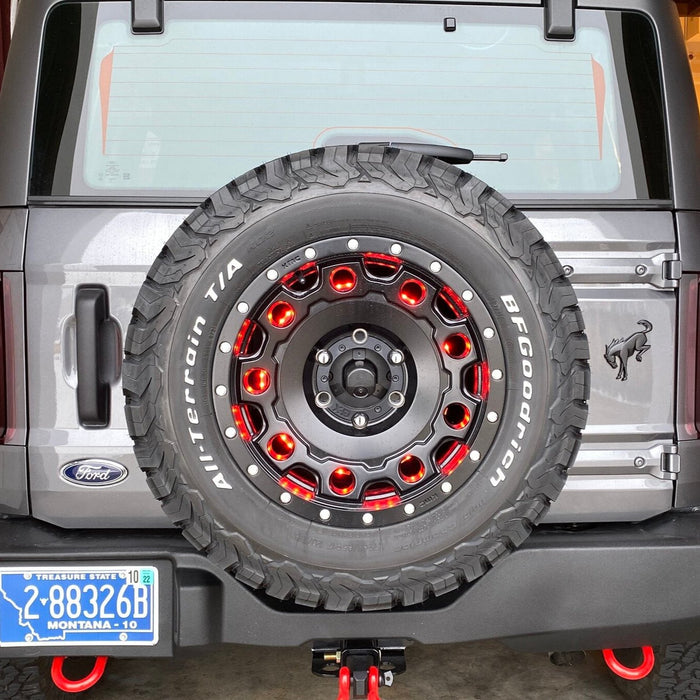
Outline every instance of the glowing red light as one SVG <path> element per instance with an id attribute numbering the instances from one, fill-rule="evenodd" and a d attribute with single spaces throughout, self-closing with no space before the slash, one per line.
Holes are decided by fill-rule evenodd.
<path id="1" fill-rule="evenodd" d="M 268 454 L 276 461 L 285 461 L 291 457 L 295 448 L 295 443 L 292 437 L 285 433 L 278 433 L 268 440 L 267 447 Z"/>
<path id="2" fill-rule="evenodd" d="M 260 326 L 252 320 L 245 319 L 237 336 L 233 348 L 233 356 L 245 358 L 254 356 L 261 350 L 264 343 L 265 336 Z"/>
<path id="3" fill-rule="evenodd" d="M 414 279 L 408 279 L 401 286 L 399 294 L 401 300 L 409 306 L 416 306 L 423 302 L 426 296 L 426 286 L 421 281 Z"/>
<path id="4" fill-rule="evenodd" d="M 267 452 L 276 462 L 283 462 L 291 457 L 294 451 L 294 438 L 286 433 L 277 433 L 277 435 L 273 435 L 267 442 Z"/>
<path id="5" fill-rule="evenodd" d="M 315 262 L 310 262 L 303 265 L 299 268 L 285 275 L 281 280 L 281 284 L 294 293 L 299 294 L 310 291 L 317 283 L 320 276 L 318 268 Z"/>
<path id="6" fill-rule="evenodd" d="M 338 467 L 330 474 L 329 485 L 331 490 L 338 495 L 344 496 L 349 494 L 354 490 L 356 483 L 355 477 L 352 471 L 345 467 Z"/>
<path id="7" fill-rule="evenodd" d="M 293 307 L 287 301 L 277 301 L 271 305 L 267 313 L 267 317 L 272 326 L 279 328 L 285 328 L 291 325 L 295 318 L 295 312 Z"/>
<path id="8" fill-rule="evenodd" d="M 416 456 L 409 454 L 401 459 L 398 468 L 399 475 L 404 482 L 411 483 L 415 483 L 421 480 L 424 476 L 426 472 L 423 462 Z"/>
<path id="9" fill-rule="evenodd" d="M 266 369 L 258 368 L 254 368 L 246 371 L 243 377 L 243 385 L 245 390 L 252 395 L 259 395 L 265 392 L 270 387 L 270 376 Z"/>
<path id="10" fill-rule="evenodd" d="M 444 352 L 450 357 L 454 359 L 461 359 L 467 356 L 471 350 L 471 343 L 467 336 L 462 333 L 458 333 L 450 335 L 446 338 L 442 345 Z"/>
<path id="11" fill-rule="evenodd" d="M 279 485 L 286 490 L 303 499 L 309 501 L 313 500 L 315 494 L 314 491 L 309 490 L 297 484 L 286 476 L 279 479 Z"/>
<path id="12" fill-rule="evenodd" d="M 357 283 L 357 276 L 353 269 L 346 267 L 337 267 L 332 270 L 329 276 L 330 283 L 334 290 L 340 293 L 346 293 L 352 291 L 355 287 Z"/>
<path id="13" fill-rule="evenodd" d="M 397 494 L 393 485 L 381 482 L 377 484 L 369 486 L 365 491 L 363 502 L 363 508 L 374 510 L 382 510 L 394 507 L 401 503 L 401 497 Z"/>
<path id="14" fill-rule="evenodd" d="M 401 267 L 402 261 L 398 258 L 389 255 L 378 253 L 366 253 L 363 260 L 365 268 L 369 275 L 380 278 L 388 279 L 393 277 L 397 274 Z"/>
<path id="15" fill-rule="evenodd" d="M 490 374 L 487 362 L 485 362 L 475 364 L 470 370 L 472 379 L 470 389 L 472 394 L 479 398 L 484 399 L 488 396 L 490 389 Z"/>
<path id="16" fill-rule="evenodd" d="M 468 309 L 460 296 L 452 289 L 444 286 L 437 296 L 435 302 L 436 307 L 443 317 L 449 321 L 460 321 L 465 320 L 468 316 Z"/>
<path id="17" fill-rule="evenodd" d="M 375 510 L 382 510 L 394 507 L 401 503 L 401 497 L 398 495 L 393 495 L 388 497 L 375 499 L 366 500 L 362 503 L 364 508 Z"/>
<path id="18" fill-rule="evenodd" d="M 307 501 L 313 500 L 316 494 L 318 485 L 315 477 L 309 470 L 301 468 L 293 468 L 286 473 L 278 482 L 281 486 L 295 495 Z"/>
<path id="19" fill-rule="evenodd" d="M 444 419 L 447 425 L 454 430 L 460 430 L 466 427 L 470 421 L 471 417 L 469 409 L 465 405 L 458 403 L 452 403 L 445 408 L 443 412 Z"/>
<path id="20" fill-rule="evenodd" d="M 245 319 L 237 336 L 233 349 L 233 353 L 237 358 L 241 353 L 242 348 L 249 331 L 251 325 L 251 321 L 249 319 Z"/>
<path id="21" fill-rule="evenodd" d="M 456 470 L 465 459 L 469 452 L 469 448 L 465 443 L 454 440 L 446 443 L 438 449 L 436 456 L 437 465 L 444 476 L 448 476 Z"/>
<path id="22" fill-rule="evenodd" d="M 233 418 L 238 432 L 242 440 L 249 441 L 253 438 L 255 432 L 252 426 L 252 420 L 248 406 L 237 404 L 231 407 Z"/>

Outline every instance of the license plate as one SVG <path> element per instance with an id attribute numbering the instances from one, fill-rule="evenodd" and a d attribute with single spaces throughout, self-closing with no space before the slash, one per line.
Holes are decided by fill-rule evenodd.
<path id="1" fill-rule="evenodd" d="M 0 646 L 36 646 L 155 645 L 158 640 L 158 589 L 157 568 L 149 566 L 100 566 L 96 567 L 34 567 L 20 568 L 0 567 Z"/>

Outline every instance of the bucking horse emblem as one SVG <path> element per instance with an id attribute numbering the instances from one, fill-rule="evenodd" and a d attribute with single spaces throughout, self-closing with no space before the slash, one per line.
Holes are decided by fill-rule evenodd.
<path id="1" fill-rule="evenodd" d="M 619 369 L 616 379 L 626 381 L 628 377 L 627 364 L 630 357 L 634 355 L 637 362 L 641 362 L 643 354 L 652 348 L 647 342 L 647 334 L 653 330 L 652 324 L 646 320 L 639 320 L 638 325 L 644 326 L 644 330 L 636 332 L 625 339 L 613 339 L 606 347 L 604 358 L 612 368 L 618 367 L 619 360 Z"/>

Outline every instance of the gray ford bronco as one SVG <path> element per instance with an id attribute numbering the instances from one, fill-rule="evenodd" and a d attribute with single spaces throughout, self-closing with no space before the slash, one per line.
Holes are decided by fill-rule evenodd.
<path id="1" fill-rule="evenodd" d="M 269 2 L 189 0 L 21 0 L 0 101 L 0 698 L 38 698 L 84 690 L 98 679 L 107 656 L 169 656 L 191 647 L 225 643 L 312 647 L 312 670 L 339 676 L 340 697 L 378 697 L 378 687 L 404 668 L 404 645 L 498 638 L 530 652 L 603 649 L 624 693 L 637 698 L 700 698 L 700 404 L 697 390 L 700 251 L 700 135 L 698 113 L 676 9 L 671 0 L 497 0 L 473 2 Z M 78 680 L 62 667 L 65 657 L 98 657 L 90 673 Z"/>

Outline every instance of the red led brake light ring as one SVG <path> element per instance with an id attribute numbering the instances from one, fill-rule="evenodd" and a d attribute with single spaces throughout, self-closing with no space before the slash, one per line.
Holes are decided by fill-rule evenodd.
<path id="1" fill-rule="evenodd" d="M 620 663 L 612 649 L 603 649 L 602 651 L 605 662 L 612 672 L 624 679 L 633 681 L 642 679 L 649 675 L 654 668 L 655 660 L 654 652 L 652 646 L 643 646 L 642 649 L 643 658 L 642 662 L 638 667 L 634 668 L 627 667 Z"/>
<path id="2" fill-rule="evenodd" d="M 89 674 L 82 679 L 76 680 L 71 680 L 65 677 L 63 670 L 63 663 L 67 657 L 63 656 L 58 656 L 53 659 L 51 667 L 51 678 L 57 688 L 64 692 L 71 693 L 77 693 L 85 691 L 95 685 L 103 676 L 108 658 L 107 656 L 100 656 L 96 657 L 95 664 Z"/>
<path id="3" fill-rule="evenodd" d="M 271 325 L 275 328 L 281 329 L 289 327 L 294 321 L 296 317 L 296 313 L 292 305 L 285 301 L 275 301 L 269 308 L 267 312 L 267 318 Z"/>
<path id="4" fill-rule="evenodd" d="M 400 460 L 398 467 L 398 472 L 401 479 L 407 483 L 414 484 L 421 480 L 424 476 L 426 472 L 425 466 L 421 460 L 413 455 L 409 454 Z"/>
<path id="5" fill-rule="evenodd" d="M 399 292 L 399 298 L 407 305 L 411 307 L 417 306 L 423 302 L 427 295 L 427 290 L 425 284 L 419 280 L 411 278 L 405 281 L 401 286 Z"/>
<path id="6" fill-rule="evenodd" d="M 270 386 L 270 375 L 268 371 L 262 368 L 256 367 L 246 371 L 243 377 L 243 385 L 245 390 L 250 394 L 256 396 L 265 393 Z"/>
<path id="7" fill-rule="evenodd" d="M 442 345 L 443 351 L 450 357 L 454 359 L 462 359 L 468 355 L 471 350 L 471 343 L 467 336 L 462 333 L 455 333 L 446 338 Z"/>
<path id="8" fill-rule="evenodd" d="M 356 483 L 355 477 L 352 471 L 344 467 L 337 467 L 332 473 L 329 479 L 329 484 L 331 489 L 336 495 L 345 496 L 349 494 L 355 489 Z"/>
<path id="9" fill-rule="evenodd" d="M 455 291 L 448 287 L 444 287 L 439 293 L 437 299 L 446 305 L 451 314 L 450 320 L 454 321 L 466 319 L 469 314 L 468 310 L 461 298 L 457 295 Z"/>
<path id="10" fill-rule="evenodd" d="M 352 268 L 342 266 L 333 269 L 330 273 L 329 278 L 330 284 L 337 293 L 347 293 L 353 290 L 357 284 L 357 275 Z"/>

